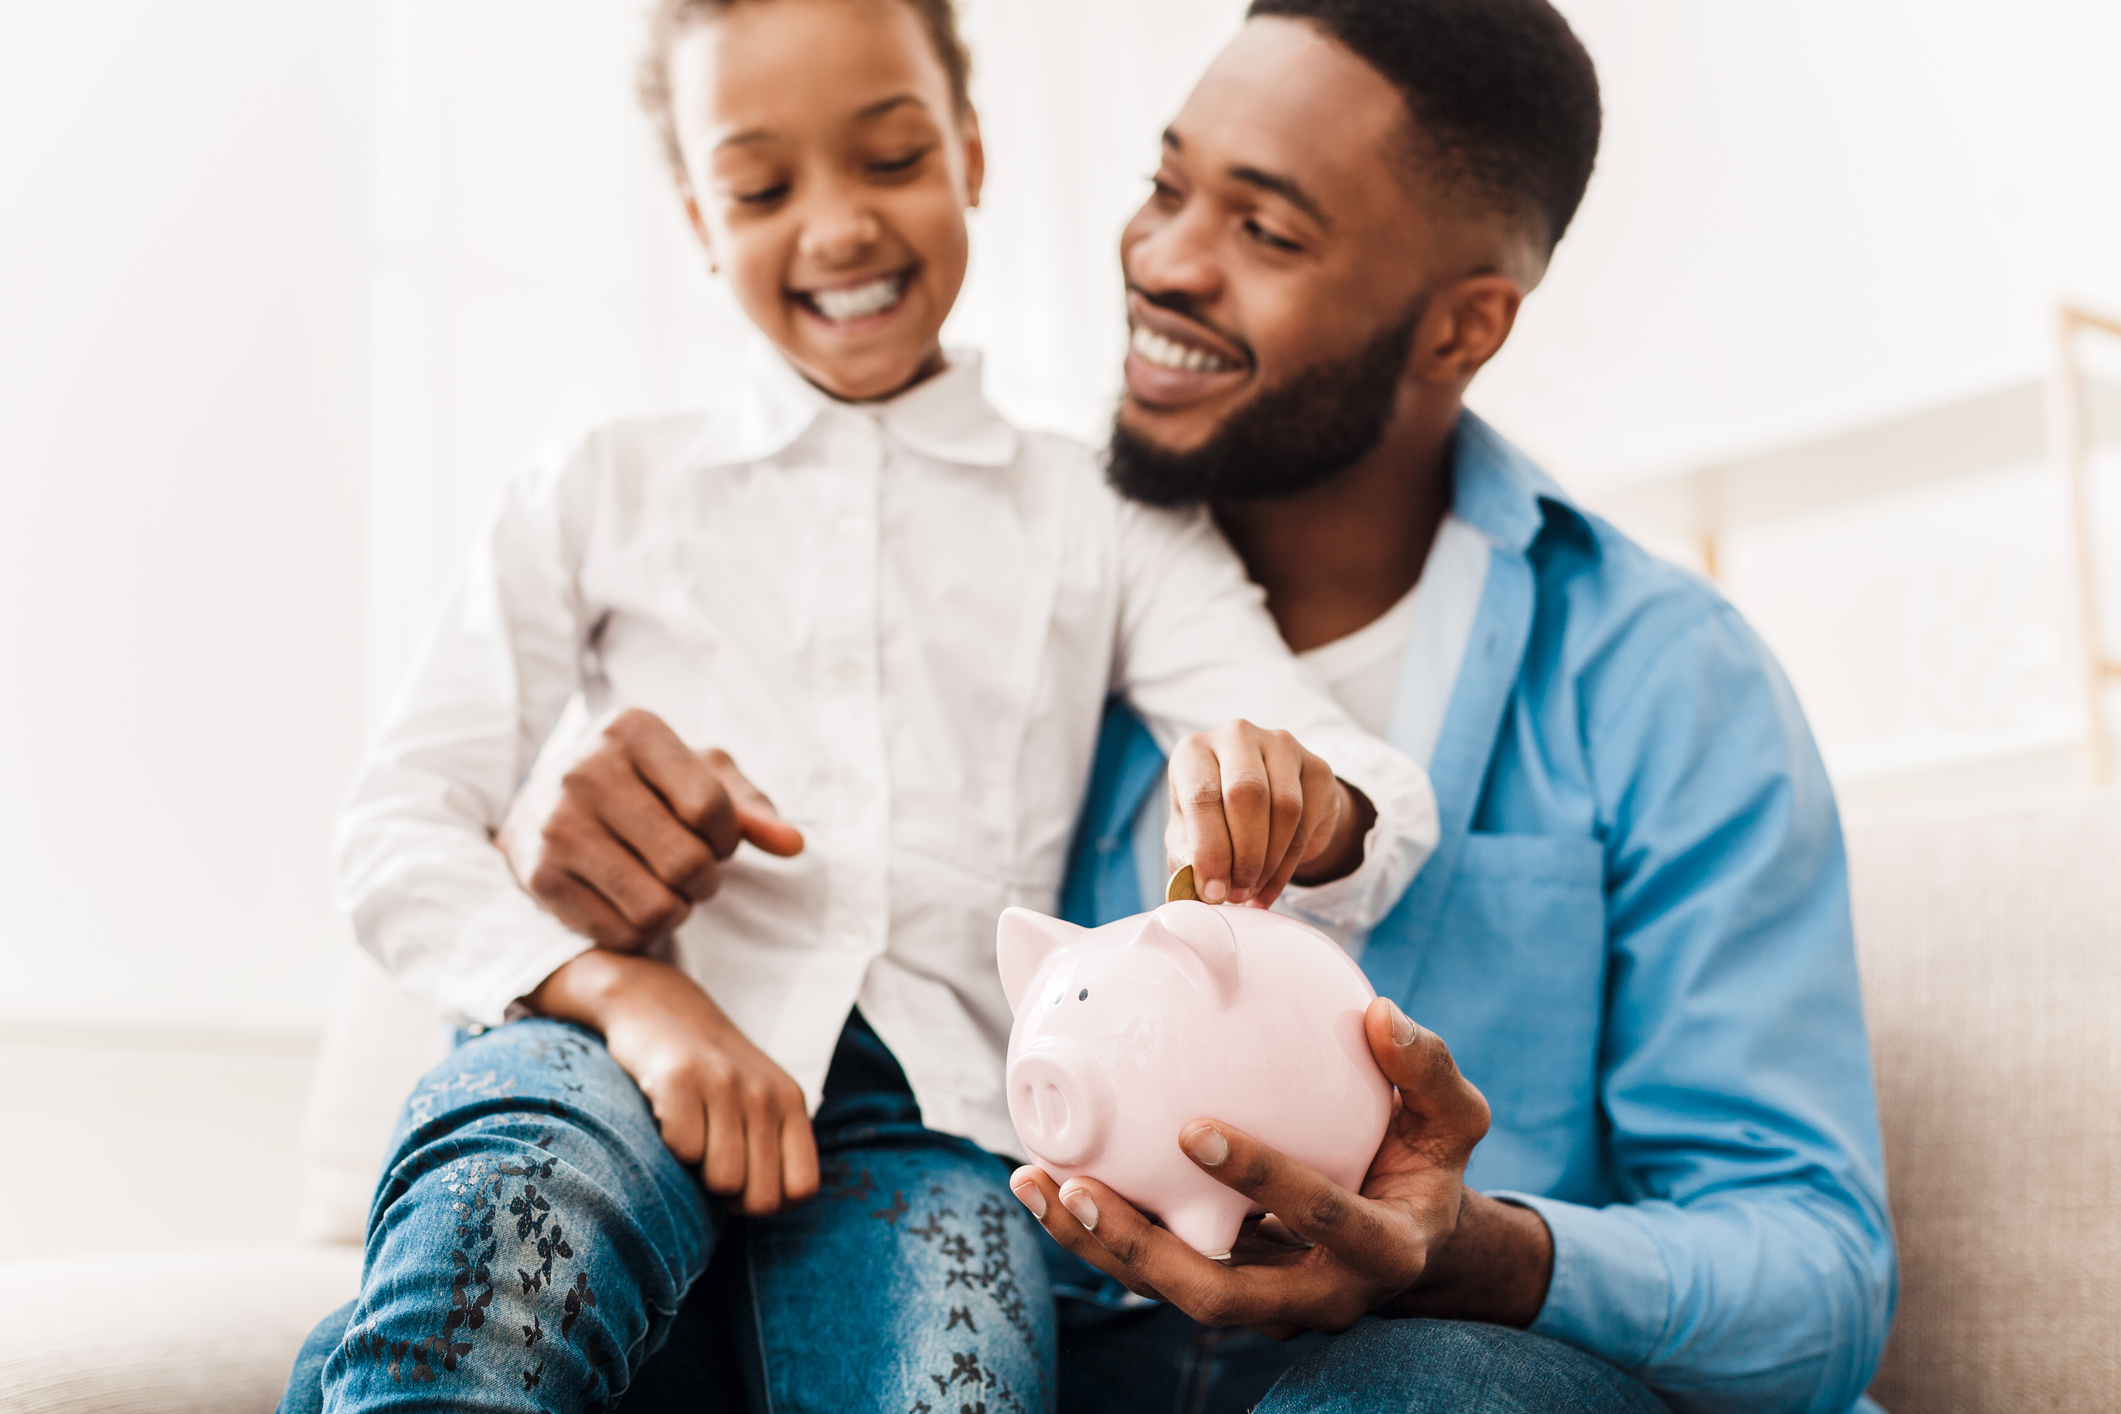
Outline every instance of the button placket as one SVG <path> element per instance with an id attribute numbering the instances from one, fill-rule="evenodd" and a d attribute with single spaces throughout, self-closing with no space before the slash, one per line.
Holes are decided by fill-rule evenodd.
<path id="1" fill-rule="evenodd" d="M 876 658 L 879 632 L 879 491 L 884 459 L 882 432 L 872 415 L 837 409 L 827 472 L 834 504 L 821 521 L 827 540 L 823 557 L 832 609 L 821 626 L 818 663 L 819 697 L 830 735 L 828 800 L 838 845 L 829 875 L 822 943 L 849 954 L 880 947 L 887 923 L 888 823 L 882 778 L 885 766 Z"/>

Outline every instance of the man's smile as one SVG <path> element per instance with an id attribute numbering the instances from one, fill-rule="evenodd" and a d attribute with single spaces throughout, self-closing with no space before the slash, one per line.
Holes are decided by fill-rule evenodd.
<path id="1" fill-rule="evenodd" d="M 1131 333 L 1123 372 L 1131 399 L 1150 408 L 1171 408 L 1198 402 L 1232 389 L 1248 379 L 1252 370 L 1251 359 L 1241 346 L 1210 331 L 1194 321 L 1153 304 L 1137 292 L 1128 293 Z"/>

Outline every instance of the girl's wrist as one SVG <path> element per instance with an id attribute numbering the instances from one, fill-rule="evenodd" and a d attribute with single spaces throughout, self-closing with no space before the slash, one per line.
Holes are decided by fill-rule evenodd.
<path id="1" fill-rule="evenodd" d="M 613 1006 L 638 980 L 638 969 L 655 965 L 649 960 L 592 948 L 562 964 L 524 999 L 542 1016 L 583 1024 L 601 1032 Z"/>

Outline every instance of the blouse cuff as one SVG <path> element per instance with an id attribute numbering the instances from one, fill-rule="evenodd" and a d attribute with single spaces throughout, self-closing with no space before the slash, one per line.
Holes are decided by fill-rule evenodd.
<path id="1" fill-rule="evenodd" d="M 1437 805 L 1428 774 L 1403 755 L 1376 739 L 1365 736 L 1334 744 L 1335 749 L 1323 750 L 1339 779 L 1368 798 L 1377 815 L 1363 842 L 1363 859 L 1356 869 L 1338 880 L 1314 886 L 1289 885 L 1282 897 L 1299 916 L 1335 929 L 1364 930 L 1378 925 L 1394 908 L 1437 844 L 1439 833 Z"/>

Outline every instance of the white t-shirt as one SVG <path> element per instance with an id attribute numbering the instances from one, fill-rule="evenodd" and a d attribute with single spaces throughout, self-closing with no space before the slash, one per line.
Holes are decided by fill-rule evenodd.
<path id="1" fill-rule="evenodd" d="M 1425 765 L 1431 762 L 1484 593 L 1491 544 L 1479 530 L 1452 514 L 1442 520 L 1417 584 L 1381 616 L 1352 633 L 1298 655 L 1356 722 Z M 1164 837 L 1168 816 L 1168 792 L 1157 788 L 1144 801 L 1134 826 L 1133 851 L 1145 908 L 1161 902 L 1168 877 Z M 1359 958 L 1368 932 L 1328 927 Z"/>

